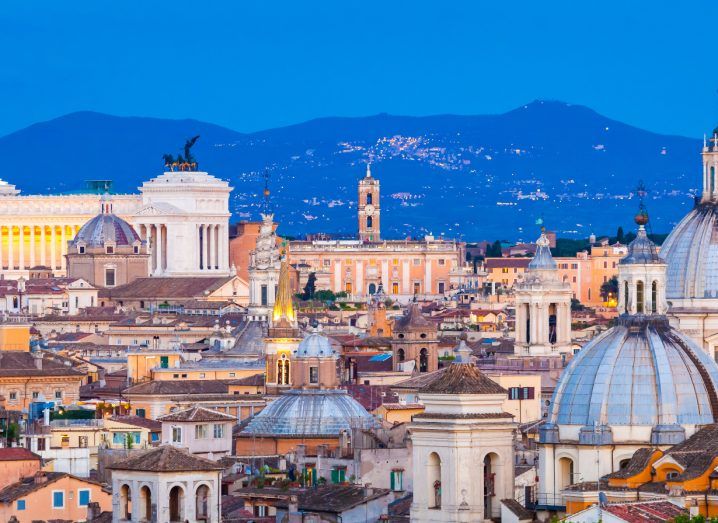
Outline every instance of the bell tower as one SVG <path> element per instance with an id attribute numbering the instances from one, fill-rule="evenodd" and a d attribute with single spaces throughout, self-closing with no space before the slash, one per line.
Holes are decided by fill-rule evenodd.
<path id="1" fill-rule="evenodd" d="M 702 151 L 703 169 L 703 189 L 701 203 L 704 203 L 718 200 L 718 127 L 713 132 L 712 138 L 708 139 L 704 138 L 704 142 Z"/>
<path id="2" fill-rule="evenodd" d="M 376 242 L 380 241 L 380 184 L 378 180 L 372 177 L 370 164 L 368 162 L 365 177 L 359 182 L 358 189 L 358 213 L 359 239 L 363 242 Z"/>

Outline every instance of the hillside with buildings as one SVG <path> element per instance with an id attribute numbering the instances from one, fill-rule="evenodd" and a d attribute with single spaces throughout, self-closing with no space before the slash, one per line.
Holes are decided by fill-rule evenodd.
<path id="1" fill-rule="evenodd" d="M 112 179 L 115 193 L 134 192 L 147 173 L 161 173 L 163 153 L 178 154 L 185 139 L 199 134 L 195 155 L 202 167 L 235 186 L 229 206 L 235 219 L 258 219 L 263 174 L 268 172 L 273 193 L 272 204 L 285 233 L 296 236 L 311 232 L 352 234 L 356 184 L 368 160 L 382 180 L 386 215 L 383 226 L 387 238 L 419 237 L 429 233 L 470 240 L 495 239 L 530 240 L 530 227 L 540 215 L 560 236 L 585 238 L 592 233 L 614 232 L 635 207 L 634 189 L 641 178 L 650 190 L 649 205 L 655 217 L 654 231 L 668 232 L 679 217 L 692 207 L 694 191 L 700 184 L 699 140 L 655 134 L 604 117 L 587 108 L 558 102 L 536 101 L 501 115 L 404 117 L 384 114 L 358 118 L 323 118 L 287 127 L 245 134 L 196 120 L 172 120 L 112 116 L 89 112 L 75 113 L 37 124 L 0 138 L 0 148 L 6 180 L 25 193 L 69 193 L 84 189 L 87 180 Z M 53 173 L 46 177 L 35 176 L 39 172 Z"/>

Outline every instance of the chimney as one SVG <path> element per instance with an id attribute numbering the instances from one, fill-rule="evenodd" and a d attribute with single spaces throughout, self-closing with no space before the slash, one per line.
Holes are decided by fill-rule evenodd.
<path id="1" fill-rule="evenodd" d="M 47 477 L 44 471 L 39 471 L 35 473 L 34 478 L 34 483 L 37 485 L 41 485 L 46 483 L 47 481 Z"/>
<path id="2" fill-rule="evenodd" d="M 287 523 L 301 523 L 304 519 L 303 514 L 299 512 L 298 499 L 296 495 L 290 495 L 288 502 L 288 516 Z"/>
<path id="3" fill-rule="evenodd" d="M 105 387 L 106 385 L 106 370 L 103 368 L 99 368 L 98 371 L 98 379 L 100 387 Z"/>
<path id="4" fill-rule="evenodd" d="M 37 351 L 33 353 L 33 355 L 35 366 L 38 370 L 42 370 L 43 364 L 42 366 L 43 358 L 43 354 L 41 351 Z"/>
<path id="5" fill-rule="evenodd" d="M 90 502 L 87 507 L 87 519 L 88 523 L 91 523 L 99 518 L 102 512 L 100 507 L 99 502 Z"/>
<path id="6" fill-rule="evenodd" d="M 371 497 L 373 495 L 374 491 L 371 483 L 366 483 L 364 486 L 364 494 L 365 498 Z"/>

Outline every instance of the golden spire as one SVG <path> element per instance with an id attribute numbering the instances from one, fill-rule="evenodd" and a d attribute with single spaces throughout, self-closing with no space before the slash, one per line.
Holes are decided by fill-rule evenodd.
<path id="1" fill-rule="evenodd" d="M 292 296 L 287 259 L 286 254 L 281 261 L 278 288 L 273 310 L 273 323 L 276 325 L 286 320 L 289 324 L 294 325 L 296 321 L 296 313 L 293 307 Z"/>

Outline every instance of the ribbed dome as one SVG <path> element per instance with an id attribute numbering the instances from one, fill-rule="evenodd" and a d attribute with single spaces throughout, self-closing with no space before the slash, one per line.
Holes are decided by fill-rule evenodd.
<path id="1" fill-rule="evenodd" d="M 345 430 L 349 431 L 353 428 L 373 428 L 376 424 L 375 419 L 354 399 L 343 390 L 290 390 L 271 403 L 249 422 L 243 433 L 253 435 L 332 436 L 338 435 Z"/>
<path id="2" fill-rule="evenodd" d="M 670 234 L 663 244 L 659 255 L 667 262 L 667 280 L 666 299 L 718 298 L 718 227 L 716 223 L 717 207 L 714 202 L 701 204 L 686 215 Z"/>
<path id="3" fill-rule="evenodd" d="M 336 353 L 335 352 L 328 338 L 325 336 L 317 332 L 313 332 L 303 339 L 299 345 L 296 354 L 296 358 L 323 357 L 328 357 Z"/>
<path id="4" fill-rule="evenodd" d="M 96 216 L 83 225 L 73 240 L 72 246 L 82 241 L 89 247 L 100 247 L 104 246 L 106 242 L 113 242 L 117 246 L 131 246 L 137 241 L 141 241 L 139 236 L 130 224 L 124 220 L 113 214 L 104 213 Z"/>
<path id="5" fill-rule="evenodd" d="M 670 327 L 665 316 L 622 316 L 617 320 L 617 325 L 590 342 L 576 355 L 562 375 L 555 391 L 548 419 L 547 428 L 557 425 L 578 425 L 582 427 L 608 426 L 649 425 L 659 432 L 667 427 L 674 432 L 682 430 L 680 426 L 715 423 L 718 412 L 718 367 L 705 353 L 686 337 Z"/>

